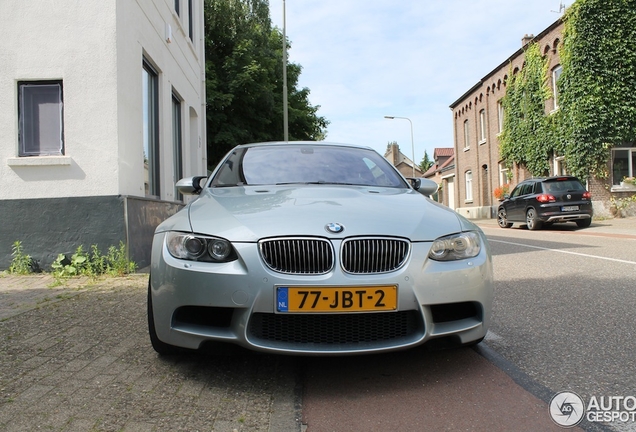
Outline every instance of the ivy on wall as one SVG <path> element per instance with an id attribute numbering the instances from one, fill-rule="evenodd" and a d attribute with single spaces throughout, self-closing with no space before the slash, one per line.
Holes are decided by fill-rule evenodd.
<path id="1" fill-rule="evenodd" d="M 552 133 L 551 122 L 545 114 L 545 102 L 551 97 L 550 89 L 547 83 L 547 60 L 541 56 L 538 44 L 532 43 L 526 46 L 524 67 L 518 72 L 509 71 L 506 93 L 502 101 L 505 114 L 502 134 L 500 138 L 500 156 L 509 163 L 513 162 L 525 166 L 533 175 L 545 175 L 549 169 L 549 156 L 554 147 L 554 143 L 550 140 Z"/>
<path id="2" fill-rule="evenodd" d="M 560 95 L 559 104 L 563 112 L 561 133 L 566 142 L 565 153 L 568 169 L 577 176 L 584 177 L 589 173 L 602 178 L 607 177 L 608 148 L 634 142 L 636 133 L 636 0 L 577 0 L 568 10 L 565 21 L 563 48 L 560 53 L 563 72 L 558 84 Z"/>
<path id="3" fill-rule="evenodd" d="M 535 176 L 548 175 L 550 157 L 553 151 L 565 156 L 568 172 L 585 179 L 591 174 L 601 178 L 608 177 L 607 164 L 610 146 L 634 145 L 636 138 L 636 41 L 636 0 L 576 0 L 566 13 L 562 46 L 559 51 L 563 72 L 558 82 L 559 111 L 545 115 L 545 103 L 551 96 L 548 84 L 549 75 L 547 59 L 542 57 L 539 46 L 534 43 L 526 46 L 524 68 L 514 75 L 510 70 L 506 93 L 502 101 L 505 112 L 503 130 L 500 139 L 500 155 L 510 165 L 514 162 L 525 167 Z"/>

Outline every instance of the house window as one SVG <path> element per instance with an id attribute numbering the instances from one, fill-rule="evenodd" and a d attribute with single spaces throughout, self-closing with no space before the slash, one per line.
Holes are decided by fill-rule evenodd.
<path id="1" fill-rule="evenodd" d="M 189 33 L 189 37 L 193 42 L 194 38 L 194 23 L 193 4 L 193 0 L 188 0 L 188 19 Z"/>
<path id="2" fill-rule="evenodd" d="M 19 156 L 33 156 L 64 155 L 63 122 L 63 108 L 62 81 L 43 81 L 41 82 L 18 82 L 18 91 Z"/>
<path id="3" fill-rule="evenodd" d="M 499 163 L 499 186 L 502 186 L 509 183 L 509 177 L 508 179 L 509 169 L 503 163 Z"/>
<path id="4" fill-rule="evenodd" d="M 174 0 L 174 8 L 177 15 L 180 15 L 180 0 Z"/>
<path id="5" fill-rule="evenodd" d="M 470 148 L 469 139 L 470 138 L 469 133 L 469 124 L 467 119 L 464 123 L 464 150 L 468 150 Z"/>
<path id="6" fill-rule="evenodd" d="M 473 201 L 472 184 L 473 183 L 472 178 L 472 171 L 467 171 L 465 174 L 466 197 L 466 202 L 471 202 Z"/>
<path id="7" fill-rule="evenodd" d="M 159 163 L 159 147 L 158 130 L 159 124 L 158 99 L 158 75 L 155 69 L 145 60 L 143 61 L 142 76 L 143 108 L 143 139 L 145 196 L 158 198 L 160 196 L 159 179 L 160 168 Z"/>
<path id="8" fill-rule="evenodd" d="M 479 139 L 479 143 L 482 144 L 486 142 L 486 114 L 485 110 L 482 109 L 479 114 L 480 122 L 480 128 L 479 132 L 480 134 Z"/>
<path id="9" fill-rule="evenodd" d="M 182 134 L 182 104 L 180 98 L 173 93 L 172 100 L 172 119 L 173 135 L 174 181 L 175 183 L 183 177 L 183 157 Z M 182 196 L 175 187 L 175 200 L 183 200 Z"/>
<path id="10" fill-rule="evenodd" d="M 565 175 L 567 174 L 565 157 L 563 156 L 558 156 L 556 153 L 554 156 L 553 163 L 554 175 L 556 176 L 561 175 Z"/>
<path id="11" fill-rule="evenodd" d="M 636 177 L 636 147 L 632 147 L 630 148 L 620 148 L 612 149 L 612 185 L 619 185 L 625 177 Z"/>
<path id="12" fill-rule="evenodd" d="M 504 109 L 502 101 L 498 101 L 497 105 L 498 107 L 498 133 L 500 133 L 503 131 L 504 121 Z"/>
<path id="13" fill-rule="evenodd" d="M 552 72 L 552 79 L 553 101 L 553 109 L 556 110 L 559 108 L 558 103 L 558 90 L 557 83 L 562 73 L 562 68 L 559 64 L 559 66 L 555 67 Z"/>

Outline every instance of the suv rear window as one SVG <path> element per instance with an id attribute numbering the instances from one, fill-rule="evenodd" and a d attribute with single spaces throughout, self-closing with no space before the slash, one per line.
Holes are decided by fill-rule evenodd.
<path id="1" fill-rule="evenodd" d="M 584 187 L 579 181 L 571 179 L 563 180 L 554 179 L 556 180 L 547 181 L 543 183 L 543 191 L 547 193 L 550 192 L 550 193 L 583 191 L 586 189 Z"/>

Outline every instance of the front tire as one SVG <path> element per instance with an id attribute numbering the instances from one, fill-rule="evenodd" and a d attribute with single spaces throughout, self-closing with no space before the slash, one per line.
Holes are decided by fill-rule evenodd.
<path id="1" fill-rule="evenodd" d="M 512 227 L 512 223 L 508 222 L 507 217 L 506 211 L 503 208 L 498 211 L 497 219 L 498 225 L 502 228 L 508 228 Z"/>
<path id="2" fill-rule="evenodd" d="M 162 342 L 158 337 L 156 331 L 152 302 L 151 290 L 150 281 L 149 282 L 148 290 L 147 307 L 148 326 L 151 343 L 153 348 L 158 354 L 163 355 L 171 355 L 180 353 L 181 351 L 178 347 Z"/>
<path id="3" fill-rule="evenodd" d="M 577 220 L 576 223 L 579 228 L 586 228 L 590 226 L 592 221 L 592 218 L 587 218 L 585 219 Z"/>
<path id="4" fill-rule="evenodd" d="M 534 208 L 530 208 L 527 210 L 526 217 L 526 223 L 529 230 L 538 230 L 542 227 L 542 223 L 537 217 L 536 211 Z"/>

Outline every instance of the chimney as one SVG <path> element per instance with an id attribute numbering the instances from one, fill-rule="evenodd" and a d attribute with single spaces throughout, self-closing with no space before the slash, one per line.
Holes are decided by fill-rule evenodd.
<path id="1" fill-rule="evenodd" d="M 525 34 L 523 38 L 522 39 L 522 47 L 524 47 L 528 44 L 534 39 L 534 35 L 530 34 Z"/>

